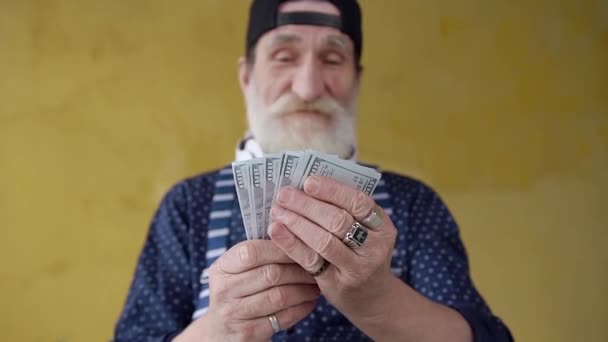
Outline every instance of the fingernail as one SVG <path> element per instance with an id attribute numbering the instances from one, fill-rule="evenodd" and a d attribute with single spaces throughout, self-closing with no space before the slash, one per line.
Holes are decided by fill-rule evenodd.
<path id="1" fill-rule="evenodd" d="M 316 177 L 310 177 L 306 180 L 305 184 L 305 188 L 306 192 L 311 193 L 316 193 L 320 186 L 319 181 Z"/>
<path id="2" fill-rule="evenodd" d="M 277 218 L 283 215 L 284 213 L 284 209 L 280 207 L 276 206 L 274 206 L 273 208 L 272 206 L 270 213 L 271 213 L 271 217 L 276 218 Z"/>
<path id="3" fill-rule="evenodd" d="M 275 225 L 274 223 L 269 225 L 267 233 L 272 239 L 272 236 L 277 234 L 277 232 L 276 223 Z"/>
<path id="4" fill-rule="evenodd" d="M 286 187 L 282 189 L 281 189 L 278 195 L 277 200 L 280 203 L 284 204 L 288 202 L 292 196 L 293 190 L 291 187 Z"/>
<path id="5" fill-rule="evenodd" d="M 280 224 L 276 223 L 271 225 L 270 225 L 268 233 L 270 237 L 273 241 L 277 242 L 280 244 L 286 241 L 290 241 L 291 236 L 285 227 Z"/>

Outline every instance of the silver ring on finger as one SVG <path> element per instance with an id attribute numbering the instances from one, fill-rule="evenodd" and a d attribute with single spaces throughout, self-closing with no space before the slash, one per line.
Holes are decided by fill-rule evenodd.
<path id="1" fill-rule="evenodd" d="M 328 268 L 330 264 L 327 260 L 323 259 L 323 261 L 322 265 L 316 270 L 309 273 L 314 277 L 316 277 L 320 275 Z"/>
<path id="2" fill-rule="evenodd" d="M 274 333 L 276 334 L 277 333 L 281 331 L 281 330 L 278 319 L 275 314 L 272 314 L 268 316 L 269 321 Z"/>
<path id="3" fill-rule="evenodd" d="M 371 229 L 376 229 L 380 227 L 382 223 L 382 209 L 377 205 L 375 205 L 370 214 L 364 219 L 361 222 L 363 225 Z"/>
<path id="4" fill-rule="evenodd" d="M 345 244 L 352 248 L 358 248 L 362 246 L 367 238 L 368 234 L 368 230 L 362 225 L 359 222 L 355 221 L 352 225 L 350 229 L 347 233 L 343 240 Z"/>

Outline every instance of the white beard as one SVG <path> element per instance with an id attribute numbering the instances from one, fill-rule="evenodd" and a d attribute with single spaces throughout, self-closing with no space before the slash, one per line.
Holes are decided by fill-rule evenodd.
<path id="1" fill-rule="evenodd" d="M 347 108 L 342 107 L 335 99 L 325 96 L 313 102 L 304 102 L 292 93 L 286 93 L 268 107 L 260 97 L 252 79 L 246 90 L 246 104 L 249 127 L 254 137 L 265 153 L 276 153 L 291 150 L 304 150 L 309 149 L 337 155 L 343 158 L 350 158 L 356 146 L 356 90 Z M 322 113 L 318 115 L 311 115 L 289 114 L 298 111 L 310 111 Z"/>

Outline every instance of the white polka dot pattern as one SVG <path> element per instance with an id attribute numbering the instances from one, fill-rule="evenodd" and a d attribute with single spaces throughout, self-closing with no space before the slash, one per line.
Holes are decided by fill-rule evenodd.
<path id="1" fill-rule="evenodd" d="M 153 219 L 147 239 L 144 245 L 127 299 L 115 331 L 115 341 L 168 341 L 188 325 L 195 311 L 200 310 L 203 314 L 207 307 L 196 307 L 202 303 L 198 295 L 208 295 L 200 281 L 201 271 L 206 268 L 206 256 L 219 257 L 221 250 L 207 251 L 207 234 L 212 200 L 225 201 L 227 205 L 219 216 L 231 217 L 229 226 L 213 231 L 209 238 L 227 237 L 228 247 L 246 239 L 239 208 L 228 182 L 222 178 L 226 175 L 217 171 L 198 176 L 179 183 L 166 194 Z M 418 181 L 385 171 L 381 183 L 376 191 L 375 200 L 389 213 L 399 232 L 390 269 L 406 283 L 431 300 L 452 307 L 463 315 L 473 329 L 476 341 L 511 341 L 512 337 L 504 324 L 492 314 L 470 279 L 466 252 L 459 236 L 458 227 L 445 205 L 432 189 Z M 354 326 L 322 297 L 314 311 L 291 329 L 275 334 L 272 341 L 370 341 L 368 337 Z"/>

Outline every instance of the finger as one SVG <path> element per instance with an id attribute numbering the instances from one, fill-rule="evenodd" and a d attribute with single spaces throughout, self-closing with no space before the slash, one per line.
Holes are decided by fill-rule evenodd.
<path id="1" fill-rule="evenodd" d="M 317 285 L 301 284 L 292 284 L 288 285 L 277 286 L 252 295 L 242 298 L 233 305 L 238 305 L 237 314 L 235 311 L 237 318 L 242 320 L 265 316 L 278 312 L 290 307 L 318 299 L 320 295 L 320 291 Z"/>
<path id="2" fill-rule="evenodd" d="M 348 211 L 357 221 L 361 221 L 369 215 L 376 205 L 372 198 L 368 196 L 364 193 L 351 187 L 347 186 L 327 177 L 311 176 L 304 182 L 304 192 L 322 201 L 333 204 Z"/>
<path id="3" fill-rule="evenodd" d="M 287 209 L 283 208 L 279 205 L 275 205 L 271 210 L 271 214 L 276 222 L 281 223 L 302 242 L 320 255 L 332 264 L 340 268 L 352 261 L 355 256 L 354 252 L 343 243 L 342 240 L 300 215 Z"/>
<path id="4" fill-rule="evenodd" d="M 325 262 L 323 258 L 311 248 L 305 244 L 292 233 L 282 224 L 278 222 L 273 222 L 269 227 L 269 236 L 286 254 L 301 266 L 300 268 L 309 273 L 309 276 L 320 268 L 323 264 Z"/>
<path id="5" fill-rule="evenodd" d="M 239 274 L 234 274 L 229 277 L 223 285 L 234 290 L 233 297 L 243 297 L 251 295 L 276 286 L 291 284 L 316 284 L 315 279 L 305 270 L 300 265 L 294 264 L 267 264 Z"/>
<path id="6" fill-rule="evenodd" d="M 279 323 L 280 330 L 285 330 L 293 326 L 300 321 L 308 316 L 314 309 L 316 305 L 316 301 L 309 301 L 285 309 L 274 313 Z M 275 333 L 272 328 L 268 316 L 264 316 L 252 320 L 246 321 L 243 325 L 241 330 L 243 334 L 242 339 L 244 341 L 252 341 L 257 339 L 260 335 L 265 336 L 271 336 Z"/>
<path id="7" fill-rule="evenodd" d="M 268 240 L 250 240 L 239 243 L 231 248 L 212 265 L 212 269 L 217 269 L 224 273 L 237 274 L 256 268 L 263 265 L 275 263 L 284 264 L 293 263 L 293 261 L 279 248 L 272 242 Z"/>
<path id="8" fill-rule="evenodd" d="M 277 317 L 281 330 L 287 329 L 291 327 L 309 315 L 316 306 L 316 301 L 309 301 L 300 304 L 275 313 L 276 318 Z"/>
<path id="9" fill-rule="evenodd" d="M 303 192 L 290 187 L 284 187 L 278 194 L 277 199 L 277 203 L 284 207 L 303 216 L 322 227 L 337 237 L 341 239 L 347 234 L 354 222 L 353 216 L 347 211 L 334 205 L 317 199 Z"/>

